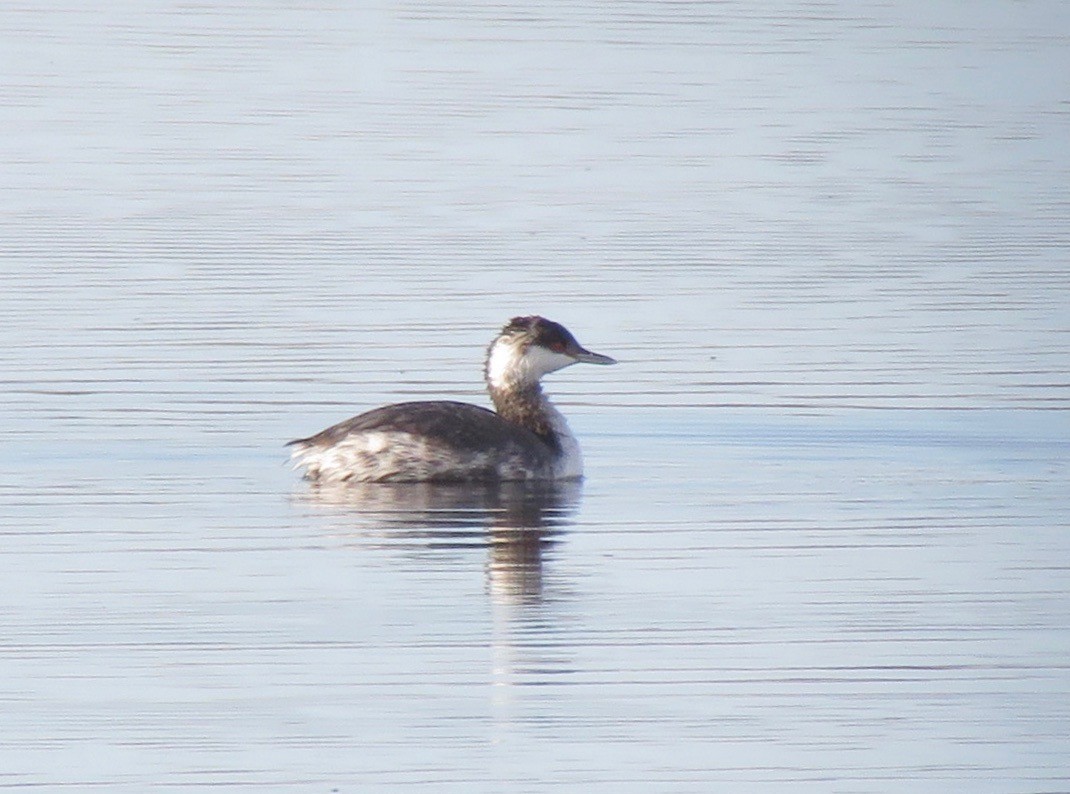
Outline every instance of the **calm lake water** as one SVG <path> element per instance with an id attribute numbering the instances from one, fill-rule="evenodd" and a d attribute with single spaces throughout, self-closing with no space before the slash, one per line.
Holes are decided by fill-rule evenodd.
<path id="1" fill-rule="evenodd" d="M 0 788 L 58 791 L 547 791 L 1067 792 L 1070 784 L 1070 5 L 1061 2 L 655 3 L 144 4 L 22 4 L 0 10 L 0 324 Z M 540 489 L 395 486 L 313 491 L 288 469 L 283 443 L 385 402 L 436 396 L 485 403 L 480 379 L 483 348 L 512 314 L 545 313 L 621 365 L 566 369 L 547 383 L 585 448 L 586 482 Z"/>

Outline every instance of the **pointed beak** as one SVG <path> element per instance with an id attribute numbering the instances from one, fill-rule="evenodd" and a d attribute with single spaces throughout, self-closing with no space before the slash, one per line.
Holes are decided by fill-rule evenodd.
<path id="1" fill-rule="evenodd" d="M 577 348 L 567 351 L 568 355 L 574 358 L 577 362 L 602 365 L 608 365 L 617 363 L 616 360 L 608 356 L 592 352 L 577 346 Z"/>

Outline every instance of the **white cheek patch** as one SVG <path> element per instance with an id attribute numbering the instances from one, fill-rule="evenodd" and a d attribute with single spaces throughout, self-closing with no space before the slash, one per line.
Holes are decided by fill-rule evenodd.
<path id="1" fill-rule="evenodd" d="M 514 345 L 499 340 L 491 350 L 487 366 L 488 380 L 495 389 L 507 388 L 522 383 L 532 384 L 545 375 L 576 363 L 575 359 L 567 355 L 536 346 L 530 346 L 523 355 Z"/>
<path id="2" fill-rule="evenodd" d="M 537 379 L 545 375 L 576 363 L 575 359 L 562 353 L 558 353 L 542 347 L 532 346 L 524 357 L 523 361 L 529 376 Z"/>

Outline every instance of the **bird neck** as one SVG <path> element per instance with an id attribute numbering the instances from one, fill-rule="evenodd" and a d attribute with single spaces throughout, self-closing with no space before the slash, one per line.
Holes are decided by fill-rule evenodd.
<path id="1" fill-rule="evenodd" d="M 504 420 L 523 427 L 534 433 L 555 449 L 560 448 L 559 429 L 556 420 L 559 416 L 542 390 L 540 384 L 488 383 L 488 390 L 496 411 Z"/>

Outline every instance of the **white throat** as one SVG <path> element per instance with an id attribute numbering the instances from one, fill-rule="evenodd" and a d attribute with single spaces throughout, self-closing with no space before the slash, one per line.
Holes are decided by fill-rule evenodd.
<path id="1" fill-rule="evenodd" d="M 492 346 L 488 357 L 486 375 L 489 385 L 496 390 L 507 390 L 536 385 L 543 376 L 568 366 L 577 362 L 572 357 L 537 346 L 531 346 L 522 352 L 514 345 L 499 339 Z"/>

